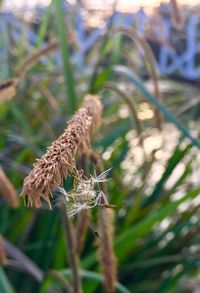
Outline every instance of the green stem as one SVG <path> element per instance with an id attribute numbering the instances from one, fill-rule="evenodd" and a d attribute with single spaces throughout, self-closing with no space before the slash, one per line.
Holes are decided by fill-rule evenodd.
<path id="1" fill-rule="evenodd" d="M 145 162 L 146 160 L 146 153 L 145 153 L 143 137 L 142 132 L 143 131 L 142 128 L 141 124 L 138 118 L 137 112 L 135 108 L 134 104 L 131 98 L 127 95 L 115 85 L 111 82 L 107 82 L 103 84 L 103 88 L 105 88 L 115 92 L 123 99 L 128 106 L 130 111 L 131 116 L 138 135 L 141 148 L 143 152 L 144 160 Z"/>

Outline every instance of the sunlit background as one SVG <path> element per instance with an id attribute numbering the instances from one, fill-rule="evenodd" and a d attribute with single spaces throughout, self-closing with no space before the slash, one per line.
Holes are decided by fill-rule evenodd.
<path id="1" fill-rule="evenodd" d="M 118 0 L 117 2 L 117 6 L 118 6 L 120 10 L 127 11 L 136 10 L 134 9 L 140 7 L 151 8 L 157 6 L 161 3 L 167 3 L 170 1 L 150 0 L 136 0 L 132 1 L 126 0 Z M 30 7 L 28 8 L 34 7 L 38 5 L 48 5 L 50 2 L 50 0 L 5 0 L 3 6 L 4 7 L 8 9 L 15 9 L 23 6 Z M 85 0 L 81 2 L 91 7 L 92 7 L 96 9 L 104 7 L 105 9 L 105 5 L 113 5 L 114 1 L 112 0 Z M 192 6 L 193 5 L 198 5 L 200 1 L 196 0 L 179 0 L 180 4 Z M 76 1 L 74 0 L 70 0 L 72 1 L 66 1 L 67 3 L 72 4 L 76 3 Z"/>

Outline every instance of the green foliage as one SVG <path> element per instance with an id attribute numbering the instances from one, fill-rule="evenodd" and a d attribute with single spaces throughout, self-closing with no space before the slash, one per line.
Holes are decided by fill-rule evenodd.
<path id="1" fill-rule="evenodd" d="M 146 88 L 139 72 L 133 72 L 129 67 L 129 62 L 125 60 L 124 65 L 114 66 L 118 63 L 122 65 L 123 51 L 126 46 L 122 36 L 111 35 L 112 23 L 102 39 L 88 52 L 84 62 L 91 70 L 91 76 L 86 70 L 80 73 L 70 59 L 70 51 L 75 50 L 66 39 L 66 21 L 60 0 L 53 0 L 40 25 L 36 47 L 39 49 L 47 33 L 51 36 L 57 34 L 62 58 L 62 65 L 55 64 L 52 55 L 45 56 L 45 65 L 38 60 L 19 84 L 16 97 L 12 100 L 0 104 L 0 134 L 0 164 L 20 195 L 24 177 L 29 173 L 35 159 L 43 154 L 48 146 L 61 134 L 66 125 L 66 121 L 74 112 L 78 104 L 77 96 L 81 98 L 90 91 L 101 96 L 104 107 L 102 125 L 92 143 L 93 148 L 102 156 L 105 169 L 112 167 L 110 178 L 107 183 L 109 203 L 115 205 L 115 232 L 114 247 L 118 262 L 118 273 L 117 292 L 160 292 L 187 292 L 183 284 L 199 273 L 199 201 L 200 187 L 192 179 L 196 166 L 196 159 L 199 155 L 199 130 L 195 138 L 182 122 L 165 105 L 174 103 L 173 96 L 161 102 Z M 18 209 L 12 210 L 2 197 L 0 203 L 0 231 L 18 250 L 11 249 L 10 265 L 0 268 L 0 292 L 46 292 L 50 289 L 66 290 L 66 280 L 71 281 L 71 272 L 67 254 L 69 249 L 65 241 L 65 231 L 55 197 L 52 201 L 53 210 L 25 208 L 21 200 Z M 99 241 L 89 227 L 86 236 L 86 240 L 81 258 L 81 270 L 84 292 L 104 292 L 103 285 L 104 277 L 100 272 L 98 257 L 94 243 Z M 25 48 L 23 42 L 12 50 L 7 50 L 10 55 L 8 66 L 11 70 L 11 75 L 15 76 L 17 72 L 13 65 L 20 63 L 21 53 L 28 55 L 32 52 Z M 145 102 L 152 114 L 151 106 L 156 107 L 166 120 L 161 126 L 162 130 L 155 129 L 155 116 L 141 120 L 141 109 Z M 149 141 L 155 131 L 160 139 L 172 135 L 170 150 L 166 149 L 165 141 L 162 145 L 157 141 L 152 150 Z M 91 226 L 96 226 L 97 208 L 93 208 Z M 165 130 L 169 125 L 166 121 L 173 125 L 173 132 L 177 133 L 177 137 Z M 52 106 L 49 99 L 55 99 L 58 108 Z M 55 24 L 51 13 L 55 14 L 56 24 L 51 27 L 50 19 Z M 181 92 L 177 103 L 185 103 Z M 95 65 L 91 60 L 93 55 L 97 56 Z M 72 182 L 64 182 L 67 188 Z M 158 155 L 162 151 L 163 161 Z M 76 165 L 81 165 L 81 157 Z M 77 224 L 77 216 L 72 221 Z M 156 169 L 159 162 L 161 165 L 160 169 Z M 44 86 L 49 92 L 42 90 Z M 189 116 L 184 116 L 186 122 Z M 189 115 L 191 122 L 194 118 Z M 49 274 L 53 270 L 55 274 Z"/>
<path id="2" fill-rule="evenodd" d="M 2 293 L 5 293 L 10 292 L 10 293 L 14 292 L 14 291 L 7 277 L 6 276 L 6 275 L 2 268 L 0 268 L 0 289 Z"/>
<path id="3" fill-rule="evenodd" d="M 55 8 L 55 13 L 57 24 L 59 41 L 62 54 L 63 65 L 65 82 L 66 86 L 67 100 L 67 109 L 69 106 L 68 114 L 72 114 L 76 108 L 75 84 L 73 80 L 73 77 L 70 62 L 69 49 L 67 41 L 65 28 L 66 28 L 64 20 L 64 14 L 62 4 L 63 2 L 60 0 L 55 0 L 53 1 Z"/>

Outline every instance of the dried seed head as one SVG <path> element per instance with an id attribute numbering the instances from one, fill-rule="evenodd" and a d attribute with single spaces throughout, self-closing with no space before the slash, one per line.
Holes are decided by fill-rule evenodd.
<path id="1" fill-rule="evenodd" d="M 9 203 L 12 208 L 17 208 L 19 203 L 18 200 L 17 192 L 16 191 L 12 184 L 7 177 L 1 167 L 0 168 L 0 192 L 8 203 Z"/>
<path id="2" fill-rule="evenodd" d="M 18 82 L 18 80 L 13 78 L 14 79 L 10 79 L 5 81 L 0 84 L 0 103 L 6 101 L 4 100 L 9 100 L 13 98 L 16 94 L 16 86 Z"/>
<path id="3" fill-rule="evenodd" d="M 56 187 L 60 186 L 64 178 L 66 178 L 69 173 L 76 173 L 76 163 L 75 159 L 78 152 L 83 153 L 87 152 L 90 148 L 90 139 L 99 125 L 101 118 L 102 107 L 98 96 L 87 95 L 84 100 L 81 108 L 76 113 L 68 124 L 68 126 L 60 137 L 55 141 L 52 144 L 48 149 L 45 155 L 35 163 L 33 168 L 29 175 L 25 178 L 22 192 L 22 196 L 28 195 L 28 206 L 42 207 L 41 198 L 44 198 L 51 208 L 50 199 L 52 195 L 52 190 Z"/>
<path id="4" fill-rule="evenodd" d="M 105 280 L 104 282 L 105 286 L 107 292 L 111 293 L 115 292 L 115 289 L 117 277 L 117 268 L 116 259 L 113 247 L 113 224 L 114 214 L 113 210 L 104 208 L 101 208 L 99 211 L 99 259 L 101 267 L 101 270 Z"/>
<path id="5" fill-rule="evenodd" d="M 86 178 L 82 179 L 81 177 L 77 179 L 79 180 L 76 185 L 71 191 L 67 192 L 64 188 L 58 187 L 58 189 L 59 193 L 63 195 L 65 198 L 66 210 L 68 217 L 72 217 L 77 214 L 84 210 L 90 209 L 98 205 L 109 207 L 111 206 L 108 203 L 107 198 L 105 194 L 101 189 L 99 183 L 104 182 L 108 179 L 105 178 L 110 170 L 110 168 L 99 175 L 94 177 L 92 175 L 90 179 Z"/>
<path id="6" fill-rule="evenodd" d="M 184 24 L 184 19 L 177 1 L 175 0 L 170 0 L 171 16 L 172 23 L 174 27 L 178 30 L 181 30 L 183 28 Z"/>
<path id="7" fill-rule="evenodd" d="M 4 249 L 2 236 L 0 234 L 0 265 L 6 265 L 7 263 L 7 259 Z"/>
<path id="8" fill-rule="evenodd" d="M 55 52 L 58 48 L 58 43 L 56 42 L 51 42 L 53 43 L 49 43 L 46 47 L 35 51 L 27 56 L 16 68 L 16 69 L 19 73 L 20 74 L 20 78 L 23 78 L 28 70 L 36 63 L 37 63 L 40 58 L 44 56 L 46 56 L 53 52 Z"/>

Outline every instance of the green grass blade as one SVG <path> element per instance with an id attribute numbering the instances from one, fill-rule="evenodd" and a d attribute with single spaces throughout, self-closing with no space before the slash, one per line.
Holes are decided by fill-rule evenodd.
<path id="1" fill-rule="evenodd" d="M 69 49 L 67 41 L 67 35 L 65 23 L 64 18 L 64 13 L 62 5 L 63 1 L 61 0 L 53 0 L 55 11 L 56 21 L 57 25 L 58 35 L 61 53 L 62 53 L 63 63 L 64 77 L 67 90 L 66 92 L 67 94 L 67 104 L 68 114 L 70 115 L 75 111 L 76 107 L 76 101 L 75 86 L 71 67 L 70 62 L 70 58 Z"/>
<path id="2" fill-rule="evenodd" d="M 156 185 L 151 195 L 145 202 L 145 206 L 156 201 L 160 196 L 164 186 L 166 182 L 179 162 L 181 161 L 191 148 L 191 147 L 189 144 L 187 147 L 182 150 L 178 148 L 176 149 L 174 153 L 170 158 L 167 165 L 165 170 L 161 178 Z"/>
<path id="3" fill-rule="evenodd" d="M 147 235 L 151 231 L 155 224 L 167 217 L 172 216 L 176 210 L 178 206 L 187 200 L 195 197 L 200 194 L 200 187 L 187 193 L 184 197 L 179 200 L 174 202 L 170 202 L 160 208 L 149 214 L 139 222 L 133 226 L 121 233 L 115 240 L 114 244 L 118 260 L 120 261 L 124 259 L 134 248 L 138 240 Z M 96 256 L 95 253 L 92 253 L 83 260 L 82 265 L 86 268 L 92 266 L 96 260 Z"/>
<path id="4" fill-rule="evenodd" d="M 184 184 L 185 181 L 192 172 L 192 165 L 193 161 L 192 159 L 186 164 L 185 169 L 181 175 L 170 190 L 170 192 L 169 190 L 170 194 L 180 186 L 183 184 Z"/>
<path id="5" fill-rule="evenodd" d="M 104 282 L 104 277 L 100 274 L 98 273 L 85 270 L 81 270 L 80 275 L 84 278 L 95 280 L 102 283 Z M 118 282 L 117 281 L 116 288 L 117 288 L 119 292 L 124 293 L 130 293 L 130 291 L 120 283 Z M 59 272 L 66 276 L 70 276 L 71 274 L 71 270 L 69 269 L 64 269 Z"/>
<path id="6" fill-rule="evenodd" d="M 174 124 L 181 132 L 184 137 L 189 139 L 191 143 L 199 149 L 200 149 L 200 145 L 199 141 L 192 136 L 187 128 L 186 128 L 178 121 L 174 115 L 170 113 L 162 103 L 153 95 L 149 92 L 143 84 L 143 81 L 133 72 L 128 68 L 124 66 L 114 66 L 113 69 L 116 73 L 126 76 L 140 91 L 148 100 L 150 102 L 158 109 L 158 111 L 164 115 L 165 119 Z"/>
<path id="7" fill-rule="evenodd" d="M 169 293 L 178 292 L 180 289 L 181 291 L 181 287 L 178 286 L 178 284 L 183 276 L 185 274 L 192 270 L 195 266 L 197 262 L 197 260 L 192 260 L 194 261 L 190 261 L 188 264 L 184 264 L 183 268 L 179 271 L 173 276 L 171 276 L 165 279 L 164 280 L 156 290 L 155 293 Z M 189 292 L 188 290 L 187 292 Z M 178 291 L 177 290 L 178 288 Z"/>
<path id="8" fill-rule="evenodd" d="M 48 6 L 46 11 L 43 17 L 43 19 L 39 28 L 38 35 L 37 34 L 36 48 L 38 48 L 39 49 L 43 42 L 46 34 L 47 32 L 48 25 L 51 13 L 52 5 L 52 4 L 51 2 L 49 6 Z"/>
<path id="9" fill-rule="evenodd" d="M 10 100 L 10 110 L 14 118 L 22 128 L 24 132 L 28 135 L 33 135 L 33 131 L 29 122 L 25 116 L 23 112 L 20 108 L 18 103 L 16 101 L 12 100 L 11 102 Z"/>
<path id="10" fill-rule="evenodd" d="M 96 80 L 98 77 L 98 71 L 102 61 L 106 56 L 107 53 L 111 50 L 112 50 L 112 41 L 109 36 L 109 34 L 111 30 L 112 29 L 116 6 L 117 5 L 117 1 L 114 1 L 113 12 L 110 17 L 108 25 L 107 30 L 103 36 L 102 39 L 101 45 L 98 53 L 99 55 L 99 57 L 95 66 L 90 80 L 89 87 L 89 92 L 94 93 L 96 93 L 97 90 L 96 85 Z M 108 69 L 107 71 L 110 75 L 110 67 L 106 68 Z"/>
<path id="11" fill-rule="evenodd" d="M 196 196 L 200 193 L 200 188 L 199 188 L 187 193 L 184 197 L 179 200 L 174 202 L 170 202 L 160 208 L 149 214 L 143 219 L 138 223 L 124 232 L 117 238 L 115 242 L 116 252 L 119 259 L 123 259 L 134 247 L 134 244 L 135 246 L 137 240 L 144 236 L 148 234 L 157 222 L 161 221 L 165 218 L 172 215 L 176 210 L 179 205 L 187 200 Z"/>
<path id="12" fill-rule="evenodd" d="M 2 267 L 0 269 L 0 292 L 3 293 L 14 293 L 14 291 L 4 271 Z"/>

